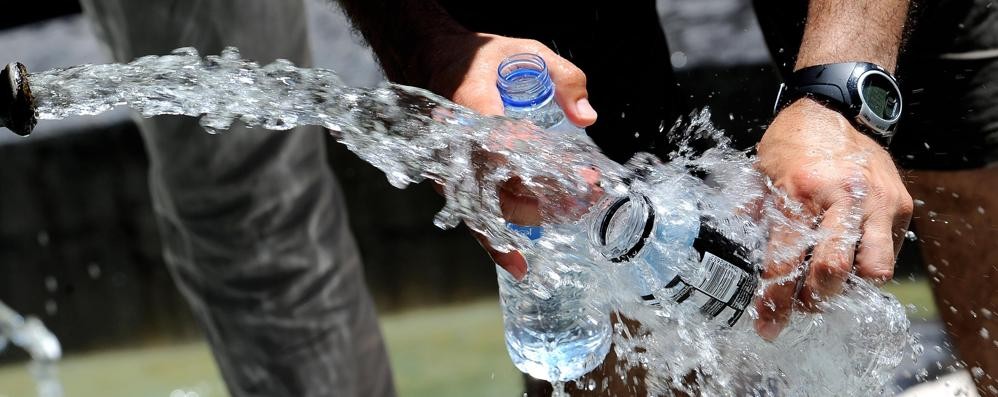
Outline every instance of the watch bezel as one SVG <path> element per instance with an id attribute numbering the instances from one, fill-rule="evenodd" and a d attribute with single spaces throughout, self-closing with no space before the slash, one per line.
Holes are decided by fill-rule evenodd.
<path id="1" fill-rule="evenodd" d="M 857 67 L 857 70 L 862 70 L 858 77 L 853 80 L 850 84 L 850 89 L 860 105 L 857 114 L 857 120 L 868 127 L 876 133 L 882 136 L 889 138 L 893 136 L 893 131 L 900 119 L 903 112 L 904 104 L 900 89 L 894 78 L 884 71 L 879 68 L 865 68 Z M 878 75 L 883 77 L 891 86 L 897 99 L 897 107 L 895 116 L 890 119 L 885 119 L 879 116 L 869 105 L 863 91 L 864 84 L 871 75 Z"/>

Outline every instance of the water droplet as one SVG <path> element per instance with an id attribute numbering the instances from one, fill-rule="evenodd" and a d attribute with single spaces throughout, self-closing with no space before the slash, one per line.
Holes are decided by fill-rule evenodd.
<path id="1" fill-rule="evenodd" d="M 982 215 L 985 214 L 985 209 L 983 207 L 979 206 L 977 208 L 977 212 Z"/>
<path id="2" fill-rule="evenodd" d="M 988 330 L 985 328 L 981 328 L 979 332 L 979 335 L 983 338 L 987 339 L 990 338 L 990 334 Z"/>
<path id="3" fill-rule="evenodd" d="M 46 290 L 51 293 L 56 291 L 58 287 L 58 282 L 56 278 L 52 276 L 47 276 L 44 281 Z"/>
<path id="4" fill-rule="evenodd" d="M 191 57 L 199 57 L 199 53 L 195 48 L 191 47 L 181 47 L 183 48 L 178 48 L 172 51 L 171 54 L 184 56 Z"/>
<path id="5" fill-rule="evenodd" d="M 225 60 L 235 61 L 239 61 L 241 58 L 240 51 L 235 47 L 230 46 L 225 48 L 221 52 L 221 58 Z"/>
<path id="6" fill-rule="evenodd" d="M 925 202 L 923 200 L 919 199 L 914 199 L 913 202 L 914 206 L 919 207 L 920 207 L 925 205 Z"/>
<path id="7" fill-rule="evenodd" d="M 909 241 L 915 241 L 918 239 L 917 238 L 916 234 L 912 231 L 911 232 L 910 230 L 905 233 L 905 238 Z"/>
<path id="8" fill-rule="evenodd" d="M 687 55 L 681 51 L 676 51 L 671 54 L 670 59 L 671 64 L 675 68 L 682 68 L 686 66 L 688 61 Z"/>
<path id="9" fill-rule="evenodd" d="M 45 310 L 46 314 L 50 316 L 54 316 L 58 311 L 58 306 L 56 301 L 50 299 L 45 302 Z"/>
<path id="10" fill-rule="evenodd" d="M 981 308 L 980 311 L 983 317 L 990 320 L 992 317 L 992 311 L 989 311 L 991 310 L 985 308 Z"/>
<path id="11" fill-rule="evenodd" d="M 44 247 L 48 246 L 50 242 L 50 238 L 48 233 L 45 231 L 39 231 L 36 236 L 36 240 L 39 246 Z"/>
<path id="12" fill-rule="evenodd" d="M 88 274 L 90 278 L 95 280 L 101 277 L 101 269 L 99 265 L 96 263 L 92 262 L 88 264 L 87 269 Z"/>

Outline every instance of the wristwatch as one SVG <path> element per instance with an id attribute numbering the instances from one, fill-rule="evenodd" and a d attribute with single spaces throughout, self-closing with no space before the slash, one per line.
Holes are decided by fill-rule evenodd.
<path id="1" fill-rule="evenodd" d="M 815 99 L 838 111 L 851 120 L 857 128 L 884 146 L 889 144 L 901 115 L 902 105 L 901 93 L 896 80 L 890 73 L 875 64 L 863 62 L 847 62 L 812 66 L 796 71 L 789 80 L 781 84 L 774 107 L 774 115 L 794 101 L 805 96 Z"/>

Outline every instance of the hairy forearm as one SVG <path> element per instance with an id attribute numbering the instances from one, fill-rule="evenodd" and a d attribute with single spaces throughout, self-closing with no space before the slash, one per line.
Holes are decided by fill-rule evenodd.
<path id="1" fill-rule="evenodd" d="M 434 39 L 442 35 L 463 33 L 467 31 L 451 18 L 443 8 L 434 0 L 337 0 L 355 27 L 363 36 L 378 58 L 386 75 L 390 80 L 409 84 L 416 83 L 423 73 L 419 69 L 417 60 L 421 52 L 426 51 Z"/>
<path id="2" fill-rule="evenodd" d="M 795 69 L 816 65 L 840 62 L 863 61 L 877 64 L 892 72 L 895 70 L 897 59 L 908 14 L 909 0 L 810 0 L 805 30 Z"/>

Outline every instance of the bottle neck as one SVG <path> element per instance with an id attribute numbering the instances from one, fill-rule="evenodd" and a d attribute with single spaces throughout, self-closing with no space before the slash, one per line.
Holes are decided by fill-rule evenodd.
<path id="1" fill-rule="evenodd" d="M 499 65 L 498 72 L 497 87 L 504 105 L 505 112 L 507 117 L 529 121 L 542 128 L 550 128 L 565 120 L 564 113 L 554 100 L 555 88 L 544 61 L 540 56 L 533 54 L 516 54 L 507 58 Z"/>
<path id="2" fill-rule="evenodd" d="M 602 255 L 613 262 L 626 262 L 638 254 L 641 250 L 653 232 L 655 221 L 655 212 L 649 199 L 642 195 L 631 195 L 622 197 L 606 197 L 594 207 L 592 212 L 595 216 L 590 220 L 590 234 L 591 242 Z"/>

